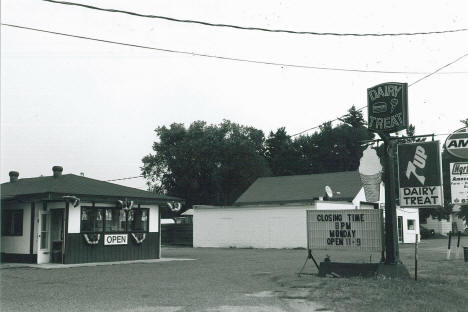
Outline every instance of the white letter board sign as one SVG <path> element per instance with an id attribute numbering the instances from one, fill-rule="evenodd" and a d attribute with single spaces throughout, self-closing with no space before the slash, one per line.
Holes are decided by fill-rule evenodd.
<path id="1" fill-rule="evenodd" d="M 383 244 L 382 221 L 382 211 L 377 209 L 349 209 L 345 210 L 307 210 L 307 241 L 308 249 L 353 249 L 357 250 L 378 252 L 382 251 Z"/>

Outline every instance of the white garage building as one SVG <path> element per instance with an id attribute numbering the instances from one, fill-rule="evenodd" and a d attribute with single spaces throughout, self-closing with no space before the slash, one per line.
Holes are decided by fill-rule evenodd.
<path id="1" fill-rule="evenodd" d="M 361 186 L 360 177 L 358 171 L 347 172 L 259 178 L 240 196 L 233 206 L 214 206 L 200 205 L 194 206 L 193 225 L 193 247 L 274 248 L 289 248 L 306 247 L 306 209 L 364 209 L 384 207 L 384 189 L 382 183 L 381 188 L 380 202 L 374 203 L 365 202 L 364 190 Z M 399 236 L 400 240 L 405 243 L 415 242 L 415 233 L 419 234 L 419 218 L 417 209 L 403 209 L 397 208 Z M 327 198 L 325 190 L 326 185 L 330 187 L 333 194 L 332 198 Z"/>

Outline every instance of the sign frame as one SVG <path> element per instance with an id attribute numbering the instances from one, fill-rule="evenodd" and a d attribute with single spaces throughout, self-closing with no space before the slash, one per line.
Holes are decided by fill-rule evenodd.
<path id="1" fill-rule="evenodd" d="M 117 233 L 115 234 L 105 234 L 104 237 L 104 244 L 105 246 L 124 245 L 128 245 L 128 234 L 126 233 Z M 111 238 L 111 240 L 109 243 L 108 238 Z M 122 238 L 121 240 L 118 238 Z"/>
<path id="2" fill-rule="evenodd" d="M 439 208 L 444 206 L 443 178 L 442 173 L 440 145 L 440 141 L 431 141 L 427 142 L 418 142 L 401 144 L 397 144 L 398 181 L 399 191 L 399 203 L 401 208 Z M 411 198 L 408 205 L 408 196 L 418 195 L 416 204 Z M 425 154 L 426 150 L 430 151 L 431 157 L 428 170 L 422 170 L 427 168 L 429 155 Z M 435 200 L 437 199 L 438 203 L 432 204 L 426 204 L 427 201 Z M 423 198 L 424 203 L 419 202 L 419 198 Z M 406 181 L 402 183 L 404 179 L 402 176 L 406 176 Z M 425 165 L 421 168 L 422 163 Z"/>
<path id="3" fill-rule="evenodd" d="M 468 144 L 467 145 L 460 148 L 461 147 L 449 148 L 449 147 L 453 141 L 458 140 L 462 138 L 466 140 L 466 143 L 468 143 L 468 131 L 468 127 L 463 127 L 459 129 L 458 129 L 453 132 L 446 138 L 444 146 L 448 153 L 457 158 L 461 159 L 468 160 Z M 466 155 L 460 153 L 459 149 L 466 149 Z"/>
<path id="4" fill-rule="evenodd" d="M 450 179 L 451 199 L 451 203 L 455 205 L 459 205 L 463 206 L 468 204 L 468 161 L 463 162 L 456 162 L 450 163 Z M 457 166 L 464 166 L 467 170 L 463 170 L 459 172 L 460 178 L 462 179 L 459 184 L 455 184 L 454 181 L 455 176 L 454 169 L 457 169 Z M 454 196 L 463 196 L 463 191 L 456 190 L 458 189 L 465 190 L 465 198 L 463 198 L 458 202 L 454 201 Z M 458 185 L 458 187 L 454 188 L 454 185 Z M 454 193 L 458 194 L 460 195 L 454 195 Z"/>
<path id="5" fill-rule="evenodd" d="M 409 125 L 408 116 L 408 83 L 390 82 L 379 84 L 367 89 L 368 129 L 373 132 L 392 133 L 406 129 Z"/>
<path id="6" fill-rule="evenodd" d="M 306 210 L 307 242 L 307 246 L 308 250 L 326 249 L 341 250 L 358 250 L 364 253 L 371 252 L 382 252 L 384 248 L 383 213 L 381 209 L 330 209 L 324 210 L 310 209 Z M 341 234 L 337 235 L 337 231 L 345 231 Z M 318 227 L 312 228 L 313 224 Z M 336 242 L 337 238 L 340 241 Z M 360 240 L 358 245 L 357 240 Z M 351 234 L 351 236 L 346 235 Z"/>

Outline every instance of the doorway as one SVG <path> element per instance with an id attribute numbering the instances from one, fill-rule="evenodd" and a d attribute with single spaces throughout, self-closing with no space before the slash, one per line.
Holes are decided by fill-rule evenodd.
<path id="1" fill-rule="evenodd" d="M 38 242 L 37 264 L 46 263 L 50 263 L 50 211 L 41 211 L 39 215 Z"/>
<path id="2" fill-rule="evenodd" d="M 402 216 L 398 216 L 397 224 L 398 226 L 398 242 L 401 243 L 403 242 L 403 218 Z"/>
<path id="3" fill-rule="evenodd" d="M 51 228 L 50 232 L 51 240 L 51 257 L 50 261 L 53 263 L 63 263 L 63 258 L 64 236 L 64 209 L 52 209 L 51 212 Z"/>
<path id="4" fill-rule="evenodd" d="M 54 209 L 47 211 L 41 211 L 39 216 L 38 247 L 37 262 L 38 264 L 45 263 L 63 263 L 64 232 L 64 209 Z"/>

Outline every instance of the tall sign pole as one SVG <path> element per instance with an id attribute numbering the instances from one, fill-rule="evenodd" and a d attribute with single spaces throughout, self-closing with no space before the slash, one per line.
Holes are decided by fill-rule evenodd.
<path id="1" fill-rule="evenodd" d="M 368 89 L 367 88 L 368 111 L 368 127 L 370 131 L 378 133 L 384 142 L 384 173 L 385 195 L 385 264 L 395 264 L 399 263 L 399 255 L 396 211 L 395 172 L 394 164 L 396 152 L 395 147 L 395 143 L 389 133 L 397 132 L 407 128 L 408 124 L 407 83 L 390 82 L 377 85 Z"/>
<path id="2" fill-rule="evenodd" d="M 395 175 L 395 167 L 394 165 L 396 152 L 395 149 L 395 143 L 388 134 L 382 133 L 378 133 L 384 142 L 384 165 L 385 205 L 385 246 L 386 251 L 385 264 L 394 264 L 399 263 L 399 249 L 398 242 L 397 221 L 396 204 L 395 200 L 396 196 L 394 179 Z"/>

